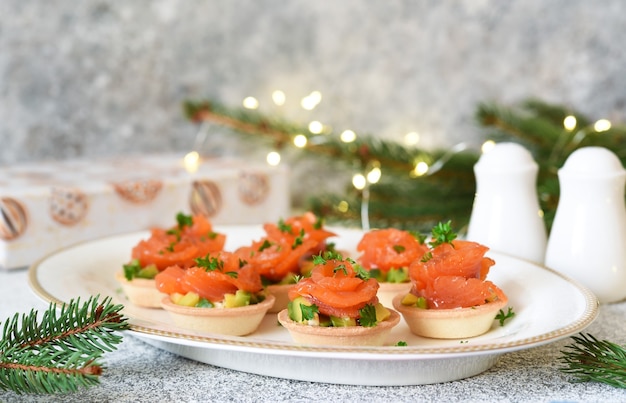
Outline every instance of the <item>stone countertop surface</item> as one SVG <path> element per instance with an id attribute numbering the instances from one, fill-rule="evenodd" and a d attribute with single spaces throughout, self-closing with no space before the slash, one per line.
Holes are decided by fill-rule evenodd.
<path id="1" fill-rule="evenodd" d="M 235 401 L 241 402 L 274 401 L 376 401 L 515 402 L 611 402 L 626 401 L 626 391 L 599 383 L 574 383 L 571 377 L 561 372 L 558 359 L 564 346 L 573 342 L 569 338 L 538 347 L 504 354 L 492 368 L 477 376 L 443 384 L 408 386 L 371 387 L 325 384 L 280 379 L 230 370 L 189 360 L 151 346 L 131 336 L 125 336 L 117 350 L 104 355 L 105 370 L 98 385 L 66 395 L 18 395 L 12 392 L 0 392 L 0 402 L 95 402 L 99 401 L 136 402 L 148 401 L 152 402 Z M 27 281 L 27 269 L 10 271 L 0 271 L 0 320 L 4 321 L 16 313 L 28 313 L 32 308 L 42 312 L 49 306 L 32 292 Z M 625 324 L 626 302 L 600 306 L 598 318 L 584 331 L 600 339 L 605 339 L 626 346 Z"/>

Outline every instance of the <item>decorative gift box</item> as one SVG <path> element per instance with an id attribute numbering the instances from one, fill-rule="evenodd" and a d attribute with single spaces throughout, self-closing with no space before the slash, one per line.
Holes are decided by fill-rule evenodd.
<path id="1" fill-rule="evenodd" d="M 204 214 L 215 224 L 258 224 L 288 216 L 290 207 L 287 170 L 281 166 L 256 165 L 234 159 L 210 159 L 186 166 L 183 156 L 169 155 L 151 155 L 97 160 L 75 160 L 15 165 L 0 168 L 0 268 L 7 269 L 25 267 L 52 252 L 75 243 L 109 235 L 148 229 L 155 226 L 168 227 L 175 225 L 176 212 Z"/>

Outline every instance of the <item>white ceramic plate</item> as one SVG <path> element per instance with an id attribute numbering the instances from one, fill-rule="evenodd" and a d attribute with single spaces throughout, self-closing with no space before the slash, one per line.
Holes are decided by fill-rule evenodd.
<path id="1" fill-rule="evenodd" d="M 597 299 L 590 291 L 556 272 L 522 260 L 496 253 L 489 254 L 496 262 L 488 278 L 501 287 L 508 296 L 515 315 L 502 326 L 496 321 L 489 332 L 481 336 L 465 340 L 439 340 L 422 338 L 412 335 L 403 320 L 392 332 L 385 347 L 310 347 L 293 344 L 287 331 L 278 325 L 275 314 L 268 314 L 257 332 L 245 337 L 230 337 L 208 334 L 194 334 L 174 326 L 164 310 L 138 308 L 127 303 L 113 274 L 129 259 L 131 248 L 149 233 L 141 232 L 96 240 L 69 247 L 48 256 L 31 266 L 28 278 L 32 288 L 44 301 L 62 303 L 80 297 L 82 301 L 93 295 L 110 296 L 114 302 L 125 304 L 123 312 L 130 320 L 129 334 L 157 347 L 194 360 L 236 370 L 282 378 L 330 383 L 368 385 L 413 385 L 445 382 L 473 376 L 492 367 L 501 354 L 553 342 L 581 331 L 596 318 L 598 305 Z M 231 250 L 263 235 L 262 227 L 226 226 L 215 229 L 227 234 L 226 250 Z M 334 240 L 339 249 L 354 253 L 362 232 L 348 229 L 332 228 L 338 235 Z M 396 346 L 399 341 L 407 342 L 407 347 Z"/>

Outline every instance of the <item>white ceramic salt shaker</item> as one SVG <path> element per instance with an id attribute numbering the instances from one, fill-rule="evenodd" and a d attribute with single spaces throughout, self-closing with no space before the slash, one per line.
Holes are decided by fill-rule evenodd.
<path id="1" fill-rule="evenodd" d="M 546 249 L 547 237 L 543 215 L 538 202 L 536 184 L 538 166 L 529 151 L 519 144 L 506 142 L 496 144 L 493 149 L 483 154 L 474 167 L 476 182 L 476 192 L 466 239 L 484 244 L 494 250 L 537 263 L 543 264 Z"/>
<path id="2" fill-rule="evenodd" d="M 560 196 L 547 247 L 545 265 L 561 272 L 588 287 L 597 297 L 601 303 L 617 302 L 626 298 L 626 210 L 624 195 L 626 172 L 617 156 L 608 149 L 600 147 L 584 147 L 573 152 L 558 173 L 560 186 Z"/>

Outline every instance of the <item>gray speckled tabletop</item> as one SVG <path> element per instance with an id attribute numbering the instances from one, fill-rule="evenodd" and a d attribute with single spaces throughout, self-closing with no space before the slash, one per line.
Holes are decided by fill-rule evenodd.
<path id="1" fill-rule="evenodd" d="M 572 342 L 570 338 L 542 346 L 503 355 L 492 369 L 474 377 L 443 384 L 414 386 L 368 387 L 312 383 L 273 378 L 225 369 L 192 361 L 158 349 L 128 335 L 116 351 L 105 355 L 104 360 L 106 367 L 99 385 L 68 395 L 18 395 L 11 392 L 0 393 L 0 402 L 50 402 L 54 401 L 75 402 L 113 401 L 117 402 L 228 401 L 430 401 L 551 402 L 626 402 L 626 391 L 597 383 L 573 383 L 571 378 L 559 371 L 558 357 L 563 346 Z M 29 289 L 26 270 L 0 271 L 0 317 L 2 321 L 16 313 L 28 312 L 32 309 L 43 310 L 48 306 Z M 600 306 L 598 318 L 585 330 L 598 338 L 626 345 L 626 303 Z"/>

